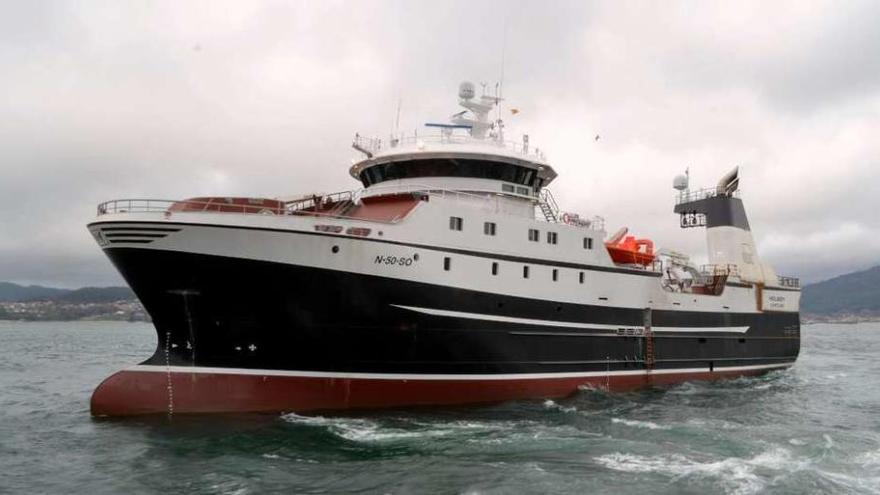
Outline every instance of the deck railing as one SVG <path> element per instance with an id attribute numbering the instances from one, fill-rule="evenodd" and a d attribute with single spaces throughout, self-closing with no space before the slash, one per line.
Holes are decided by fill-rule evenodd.
<path id="1" fill-rule="evenodd" d="M 437 145 L 458 144 L 482 146 L 500 148 L 512 153 L 520 155 L 530 159 L 545 161 L 546 157 L 541 150 L 520 142 L 496 140 L 491 138 L 481 139 L 476 139 L 469 136 L 452 134 L 420 134 L 416 132 L 411 135 L 392 136 L 387 142 L 379 138 L 367 137 L 356 134 L 352 144 L 355 149 L 374 154 L 391 149 L 407 147 L 418 147 L 422 145 Z"/>
<path id="2" fill-rule="evenodd" d="M 724 195 L 728 197 L 740 198 L 740 192 L 738 189 L 732 193 L 726 193 L 723 188 L 717 187 L 707 188 L 691 191 L 685 191 L 676 195 L 676 204 L 681 204 L 719 196 Z"/>
<path id="3" fill-rule="evenodd" d="M 739 277 L 740 273 L 738 265 L 734 264 L 705 264 L 700 266 L 700 273 L 704 275 L 713 276 L 719 276 L 723 275 Z"/>
<path id="4" fill-rule="evenodd" d="M 187 200 L 149 199 L 117 199 L 100 203 L 97 207 L 97 216 L 122 213 L 215 213 L 281 215 L 302 215 L 323 216 L 337 218 L 354 218 L 345 215 L 345 207 L 357 202 L 367 191 L 373 195 L 377 192 L 384 193 L 377 195 L 409 194 L 433 197 L 452 198 L 483 203 L 494 211 L 499 211 L 499 196 L 492 194 L 482 194 L 438 188 L 427 185 L 416 185 L 403 190 L 389 186 L 383 190 L 382 186 L 373 186 L 368 190 L 362 189 L 326 194 L 312 194 L 289 200 L 254 198 L 213 198 L 206 200 L 199 198 Z M 576 221 L 566 222 L 565 219 L 570 213 L 559 213 L 556 208 L 556 221 L 583 228 L 604 231 L 604 217 L 596 216 L 587 221 L 573 215 Z M 534 198 L 536 208 L 540 203 L 540 198 Z"/>

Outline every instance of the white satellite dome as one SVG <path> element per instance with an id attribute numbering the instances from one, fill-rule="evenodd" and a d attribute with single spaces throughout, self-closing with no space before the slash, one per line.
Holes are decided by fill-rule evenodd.
<path id="1" fill-rule="evenodd" d="M 475 85 L 471 82 L 465 81 L 459 84 L 459 90 L 458 94 L 461 99 L 468 100 L 474 98 L 475 94 Z"/>
<path id="2" fill-rule="evenodd" d="M 687 190 L 689 185 L 689 181 L 688 176 L 684 174 L 680 174 L 675 177 L 673 181 L 673 186 L 675 190 L 682 191 Z"/>

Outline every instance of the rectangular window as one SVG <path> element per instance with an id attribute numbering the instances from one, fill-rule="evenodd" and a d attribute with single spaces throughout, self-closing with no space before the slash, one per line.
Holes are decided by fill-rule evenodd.
<path id="1" fill-rule="evenodd" d="M 504 192 L 513 193 L 515 192 L 515 188 L 513 185 L 507 184 L 502 184 L 502 191 Z"/>
<path id="2" fill-rule="evenodd" d="M 461 231 L 463 226 L 463 219 L 459 217 L 450 217 L 449 226 L 450 230 L 452 230 Z"/>
<path id="3" fill-rule="evenodd" d="M 538 230 L 536 229 L 529 229 L 529 240 L 534 242 L 538 242 L 539 240 L 540 235 Z"/>
<path id="4" fill-rule="evenodd" d="M 523 266 L 523 278 L 529 278 L 529 266 Z"/>
<path id="5" fill-rule="evenodd" d="M 449 257 L 444 257 L 443 262 L 443 267 L 445 271 L 449 271 L 451 267 L 451 258 Z"/>
<path id="6" fill-rule="evenodd" d="M 556 232 L 547 232 L 547 242 L 550 244 L 557 244 L 558 238 L 558 236 Z"/>
<path id="7" fill-rule="evenodd" d="M 584 272 L 580 272 L 579 275 L 579 283 L 582 284 L 583 284 L 585 279 L 585 275 Z"/>
<path id="8" fill-rule="evenodd" d="M 554 281 L 558 281 L 558 269 L 555 269 L 555 267 L 552 271 L 552 280 Z"/>
<path id="9" fill-rule="evenodd" d="M 491 271 L 492 275 L 497 275 L 498 273 L 498 263 L 496 262 L 492 262 Z"/>
<path id="10" fill-rule="evenodd" d="M 526 187 L 517 187 L 516 190 L 518 194 L 524 195 L 528 195 L 529 193 L 529 189 Z"/>
<path id="11" fill-rule="evenodd" d="M 583 240 L 583 245 L 584 249 L 593 249 L 593 239 L 589 237 L 585 237 Z"/>
<path id="12" fill-rule="evenodd" d="M 492 222 L 485 222 L 484 225 L 484 233 L 485 235 L 494 236 L 496 235 L 496 224 Z"/>

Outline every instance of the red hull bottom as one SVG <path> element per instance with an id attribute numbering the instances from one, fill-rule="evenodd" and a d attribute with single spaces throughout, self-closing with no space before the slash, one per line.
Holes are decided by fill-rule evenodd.
<path id="1" fill-rule="evenodd" d="M 413 375 L 389 378 L 372 375 L 293 372 L 274 374 L 270 371 L 204 369 L 197 371 L 184 371 L 180 368 L 141 366 L 115 373 L 98 386 L 91 397 L 91 413 L 96 416 L 125 416 L 179 413 L 294 412 L 415 406 L 489 403 L 520 399 L 549 399 L 569 396 L 583 386 L 615 392 L 693 380 L 711 380 L 764 373 L 771 370 L 789 367 L 791 363 L 774 365 L 752 366 L 726 369 L 656 370 L 647 374 L 640 371 L 561 377 L 514 375 L 507 377 L 469 375 L 464 379 L 430 376 L 426 380 Z"/>

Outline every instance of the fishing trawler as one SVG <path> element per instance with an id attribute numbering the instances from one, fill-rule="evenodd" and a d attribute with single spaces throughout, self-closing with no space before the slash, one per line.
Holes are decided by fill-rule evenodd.
<path id="1" fill-rule="evenodd" d="M 349 172 L 363 187 L 353 191 L 286 198 L 205 197 L 180 200 L 117 199 L 100 204 L 90 232 L 142 302 L 154 321 L 159 344 L 151 358 L 108 377 L 93 393 L 90 410 L 97 416 L 186 413 L 307 411 L 478 403 L 568 396 L 582 387 L 620 390 L 692 380 L 751 375 L 792 366 L 800 350 L 798 279 L 779 276 L 758 255 L 740 195 L 736 168 L 710 189 L 690 190 L 688 176 L 675 177 L 675 210 L 681 227 L 706 229 L 709 265 L 699 266 L 686 256 L 620 230 L 608 236 L 602 218 L 559 209 L 548 188 L 558 174 L 526 135 L 518 142 L 505 141 L 503 120 L 488 117 L 502 100 L 496 95 L 477 95 L 473 83 L 461 83 L 458 97 L 463 110 L 443 124 L 428 124 L 429 132 L 408 136 L 396 133 L 386 141 L 356 136 L 352 146 L 359 155 Z"/>

